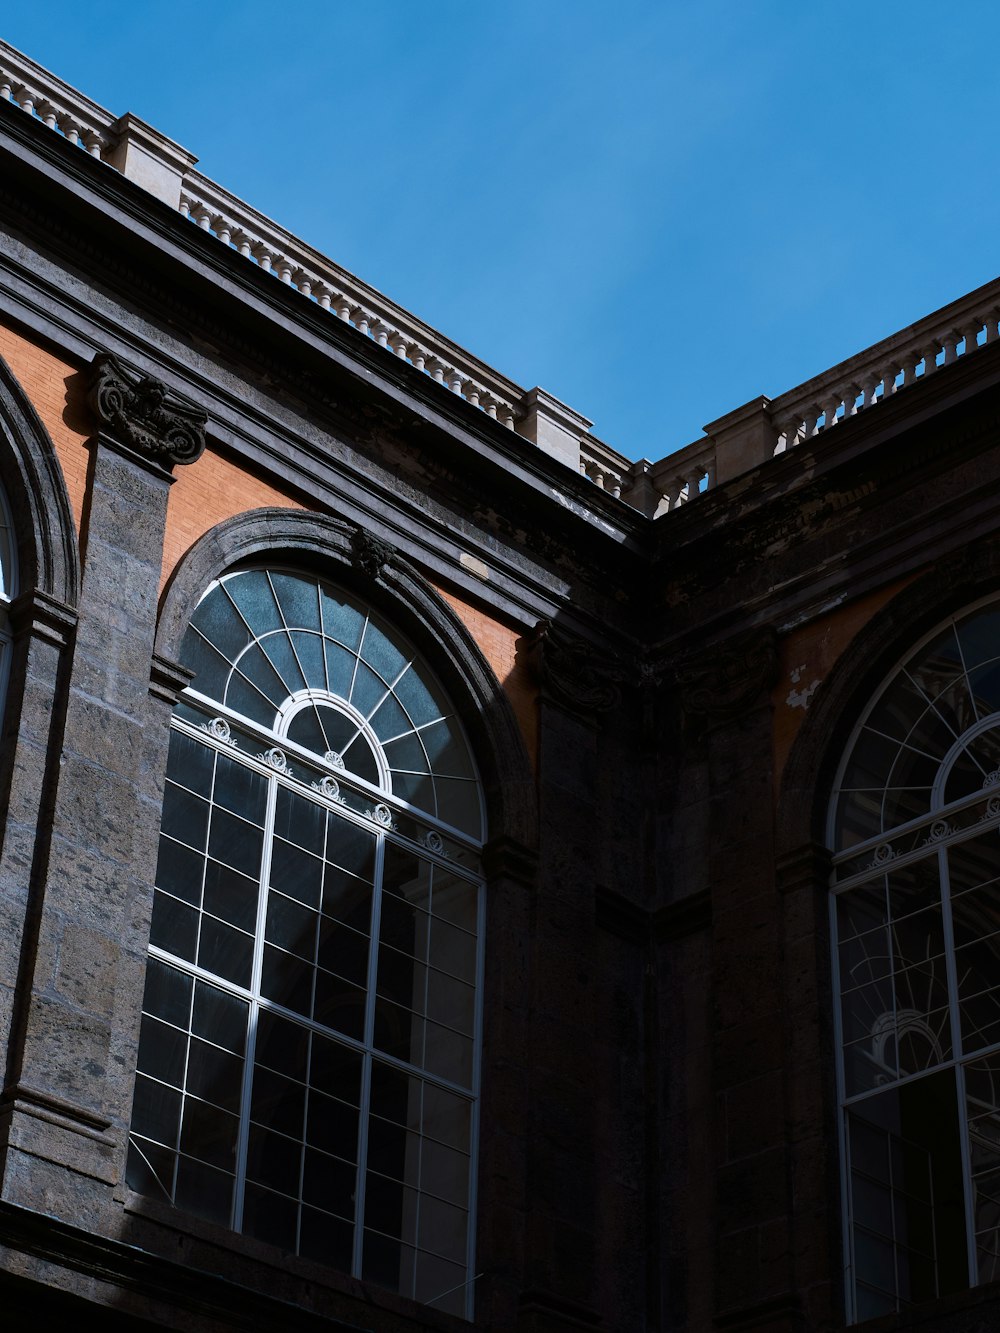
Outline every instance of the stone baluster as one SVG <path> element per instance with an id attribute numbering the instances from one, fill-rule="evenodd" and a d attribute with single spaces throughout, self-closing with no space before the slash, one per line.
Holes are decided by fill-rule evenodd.
<path id="1" fill-rule="evenodd" d="M 413 344 L 411 351 L 411 360 L 416 369 L 422 371 L 426 371 L 427 365 L 427 357 L 425 349 L 418 344 Z"/>
<path id="2" fill-rule="evenodd" d="M 240 255 L 247 258 L 251 258 L 252 252 L 253 242 L 251 237 L 246 232 L 241 230 L 234 233 L 233 238 L 233 243 L 236 247 Z"/>
<path id="3" fill-rule="evenodd" d="M 212 217 L 210 212 L 204 203 L 199 202 L 194 205 L 191 211 L 191 215 L 199 228 L 207 231 L 211 230 Z"/>
<path id="4" fill-rule="evenodd" d="M 449 368 L 447 375 L 447 383 L 452 392 L 460 395 L 462 388 L 462 377 L 460 372 L 455 368 Z"/>
<path id="5" fill-rule="evenodd" d="M 402 359 L 408 359 L 409 348 L 406 336 L 397 331 L 392 340 L 392 345 L 397 355 Z"/>
<path id="6" fill-rule="evenodd" d="M 297 268 L 292 275 L 292 281 L 295 286 L 302 295 L 307 298 L 311 297 L 313 289 L 313 281 L 309 274 L 301 268 Z"/>
<path id="7" fill-rule="evenodd" d="M 45 125 L 51 129 L 55 129 L 57 125 L 58 112 L 52 103 L 46 100 L 41 103 L 37 109 L 37 113 Z"/>
<path id="8" fill-rule="evenodd" d="M 274 256 L 272 250 L 263 242 L 259 241 L 252 248 L 253 255 L 256 259 L 261 270 L 270 273 Z"/>
<path id="9" fill-rule="evenodd" d="M 497 419 L 498 411 L 498 403 L 492 396 L 486 395 L 483 400 L 483 407 L 487 415 L 493 419 Z"/>
<path id="10" fill-rule="evenodd" d="M 371 325 L 369 315 L 360 306 L 352 312 L 355 324 L 361 334 L 369 335 Z"/>
<path id="11" fill-rule="evenodd" d="M 13 100 L 12 96 L 13 90 L 12 82 L 10 77 L 0 71 L 0 100 L 8 101 Z"/>
<path id="12" fill-rule="evenodd" d="M 81 132 L 82 126 L 69 115 L 63 115 L 59 121 L 59 126 L 63 134 L 69 143 L 75 146 L 80 146 L 81 142 Z M 183 200 L 182 202 L 182 212 L 183 210 Z"/>
<path id="13" fill-rule="evenodd" d="M 870 407 L 875 404 L 877 391 L 881 383 L 881 375 L 870 371 L 861 381 L 862 408 Z"/>
<path id="14" fill-rule="evenodd" d="M 976 317 L 963 326 L 962 333 L 964 341 L 964 355 L 977 349 L 978 345 L 978 336 L 980 331 L 983 326 L 984 320 L 980 317 Z"/>
<path id="15" fill-rule="evenodd" d="M 280 281 L 287 285 L 291 285 L 293 271 L 294 267 L 291 261 L 287 257 L 281 256 L 276 256 L 273 267 Z"/>
<path id="16" fill-rule="evenodd" d="M 959 330 L 953 329 L 945 334 L 942 339 L 945 353 L 943 364 L 948 365 L 954 362 L 957 357 L 957 345 L 962 336 Z"/>
<path id="17" fill-rule="evenodd" d="M 845 420 L 856 415 L 858 410 L 857 399 L 859 395 L 860 389 L 858 385 L 854 383 L 850 383 L 845 386 L 843 391 L 844 417 Z"/>
<path id="18" fill-rule="evenodd" d="M 97 131 L 93 129 L 89 129 L 84 132 L 82 138 L 83 144 L 89 155 L 97 158 L 101 158 L 101 152 L 104 142 L 103 136 Z"/>
<path id="19" fill-rule="evenodd" d="M 331 303 L 333 294 L 331 288 L 322 282 L 315 282 L 313 289 L 313 293 L 320 308 L 327 310 L 331 310 Z"/>
<path id="20" fill-rule="evenodd" d="M 221 214 L 217 214 L 211 218 L 211 228 L 220 242 L 228 248 L 231 244 L 232 240 L 232 227 L 228 220 Z"/>
<path id="21" fill-rule="evenodd" d="M 15 99 L 23 110 L 29 115 L 33 115 L 36 98 L 36 95 L 24 85 L 19 85 L 15 91 Z"/>
<path id="22" fill-rule="evenodd" d="M 604 471 L 596 461 L 590 460 L 586 466 L 586 476 L 598 487 L 603 489 L 604 483 Z"/>
<path id="23" fill-rule="evenodd" d="M 622 487 L 622 480 L 617 474 L 611 473 L 607 473 L 605 477 L 605 490 L 615 498 L 620 498 Z"/>
<path id="24" fill-rule="evenodd" d="M 335 309 L 338 316 L 343 321 L 349 323 L 351 322 L 352 309 L 350 301 L 345 294 L 340 294 L 336 297 L 335 304 Z"/>
<path id="25" fill-rule="evenodd" d="M 895 361 L 881 369 L 880 376 L 883 388 L 882 395 L 883 399 L 890 397 L 895 393 L 897 388 L 896 381 L 896 377 L 899 369 Z"/>
<path id="26" fill-rule="evenodd" d="M 921 359 L 921 353 L 918 351 L 908 353 L 902 360 L 903 378 L 901 387 L 909 386 L 917 379 L 916 368 Z"/>
<path id="27" fill-rule="evenodd" d="M 803 439 L 809 439 L 816 435 L 818 418 L 820 414 L 820 410 L 817 404 L 813 404 L 805 409 L 803 415 Z"/>
<path id="28" fill-rule="evenodd" d="M 513 408 L 508 405 L 503 405 L 500 416 L 503 425 L 512 430 L 514 429 L 514 415 Z"/>
<path id="29" fill-rule="evenodd" d="M 996 340 L 1000 333 L 1000 308 L 994 307 L 987 314 L 985 318 L 986 336 L 986 343 L 991 343 Z"/>
<path id="30" fill-rule="evenodd" d="M 689 502 L 700 494 L 701 486 L 701 482 L 704 475 L 704 471 L 700 464 L 698 464 L 689 469 L 685 474 L 686 488 L 686 501 Z"/>
<path id="31" fill-rule="evenodd" d="M 784 441 L 783 448 L 784 452 L 790 450 L 798 444 L 800 425 L 800 419 L 796 417 L 786 423 L 782 431 Z"/>
<path id="32" fill-rule="evenodd" d="M 445 368 L 442 362 L 436 358 L 432 358 L 427 364 L 427 368 L 434 381 L 438 383 L 444 383 L 445 375 Z"/>
<path id="33" fill-rule="evenodd" d="M 678 476 L 665 482 L 661 482 L 661 488 L 660 492 L 663 499 L 666 503 L 668 511 L 676 508 L 680 502 L 680 495 L 682 487 L 682 479 Z"/>
<path id="34" fill-rule="evenodd" d="M 388 346 L 391 329 L 381 321 L 377 321 L 371 328 L 371 334 L 379 346 L 384 348 Z"/>
<path id="35" fill-rule="evenodd" d="M 934 340 L 922 349 L 922 354 L 924 365 L 924 369 L 922 378 L 926 378 L 937 369 L 937 354 L 940 344 L 938 340 Z"/>
<path id="36" fill-rule="evenodd" d="M 480 388 L 472 379 L 465 382 L 463 387 L 464 395 L 469 403 L 473 406 L 480 407 Z"/>

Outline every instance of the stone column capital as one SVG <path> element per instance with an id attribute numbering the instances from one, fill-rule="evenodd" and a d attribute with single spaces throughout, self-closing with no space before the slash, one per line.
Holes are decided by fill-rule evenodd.
<path id="1" fill-rule="evenodd" d="M 101 423 L 101 439 L 121 447 L 169 473 L 175 465 L 194 463 L 201 455 L 205 446 L 206 413 L 171 391 L 159 380 L 128 367 L 113 354 L 99 354 L 91 364 L 87 399 Z"/>
<path id="2" fill-rule="evenodd" d="M 543 618 L 528 635 L 518 640 L 518 656 L 527 664 L 547 697 L 572 712 L 586 716 L 611 711 L 619 705 L 621 698 L 621 684 L 627 679 L 627 673 L 618 661 L 602 653 L 587 641 Z"/>

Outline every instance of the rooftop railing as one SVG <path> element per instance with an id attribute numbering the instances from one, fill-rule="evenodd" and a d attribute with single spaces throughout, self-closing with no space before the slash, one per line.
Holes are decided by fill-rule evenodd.
<path id="1" fill-rule="evenodd" d="M 0 40 L 0 96 L 170 204 L 195 225 L 319 307 L 353 327 L 547 453 L 579 471 L 603 491 L 654 517 L 671 512 L 725 481 L 827 432 L 1000 336 L 1000 280 L 988 284 L 773 400 L 761 397 L 705 427 L 706 436 L 654 463 L 644 459 L 634 463 L 589 433 L 591 422 L 541 389 L 524 390 L 195 169 L 196 157 L 132 114 L 117 117 Z"/>

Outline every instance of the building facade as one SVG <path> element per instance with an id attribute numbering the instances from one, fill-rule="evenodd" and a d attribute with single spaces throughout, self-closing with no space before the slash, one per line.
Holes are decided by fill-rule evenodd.
<path id="1" fill-rule="evenodd" d="M 109 1328 L 453 1330 L 831 1330 L 879 1319 L 878 1328 L 984 1329 L 1000 1317 L 1000 283 L 990 284 L 781 397 L 756 399 L 706 427 L 705 438 L 657 462 L 632 463 L 590 434 L 588 420 L 544 391 L 517 386 L 197 172 L 193 155 L 132 115 L 115 117 L 12 49 L 0 44 L 0 1043 L 0 1293 L 12 1327 L 98 1316 Z"/>

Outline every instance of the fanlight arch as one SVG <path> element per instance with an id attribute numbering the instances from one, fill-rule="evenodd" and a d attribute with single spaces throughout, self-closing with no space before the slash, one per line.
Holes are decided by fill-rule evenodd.
<path id="1" fill-rule="evenodd" d="M 163 812 L 127 1178 L 133 1189 L 452 1313 L 471 1316 L 484 903 L 480 856 L 485 830 L 479 776 L 460 721 L 429 665 L 394 627 L 353 594 L 286 567 L 262 566 L 228 573 L 212 584 L 192 615 L 179 655 L 195 677 L 175 708 Z"/>
<path id="2" fill-rule="evenodd" d="M 830 808 L 829 837 L 834 864 L 831 916 L 837 1001 L 838 1063 L 849 1313 L 857 1320 L 907 1308 L 923 1300 L 1000 1277 L 1000 1084 L 1000 602 L 979 603 L 938 627 L 901 661 L 868 704 L 840 765 Z"/>

